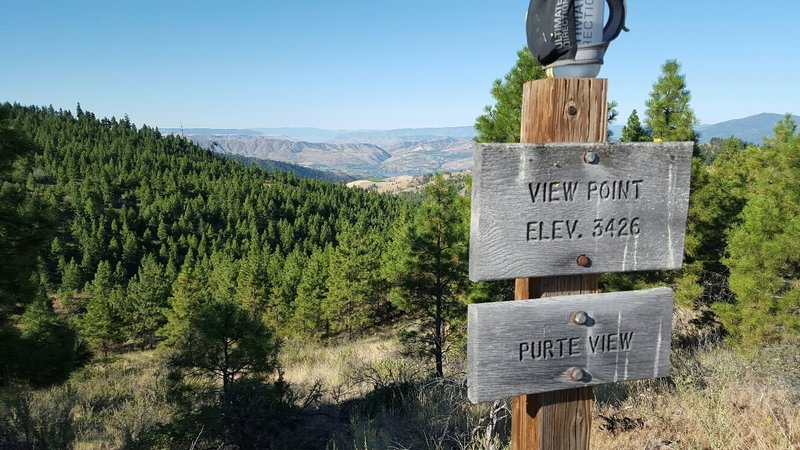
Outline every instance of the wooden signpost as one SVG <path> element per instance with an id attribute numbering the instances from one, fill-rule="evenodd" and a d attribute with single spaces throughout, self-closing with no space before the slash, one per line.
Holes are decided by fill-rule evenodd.
<path id="1" fill-rule="evenodd" d="M 672 292 L 668 289 L 597 295 L 598 273 L 679 268 L 682 263 L 691 166 L 691 143 L 605 145 L 607 129 L 607 79 L 553 78 L 529 82 L 524 86 L 521 141 L 535 145 L 487 145 L 478 147 L 474 174 L 470 250 L 470 279 L 479 280 L 516 278 L 515 300 L 522 302 L 470 306 L 468 330 L 468 396 L 475 402 L 512 396 L 512 450 L 561 449 L 589 450 L 593 395 L 590 385 L 668 375 L 671 331 Z M 550 300 L 528 300 L 555 296 Z"/>

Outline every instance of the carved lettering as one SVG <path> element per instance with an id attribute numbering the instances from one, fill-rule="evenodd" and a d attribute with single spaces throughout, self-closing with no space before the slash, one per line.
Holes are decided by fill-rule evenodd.
<path id="1" fill-rule="evenodd" d="M 593 225 L 584 225 L 582 231 L 579 227 L 579 220 L 573 220 L 531 221 L 526 224 L 526 241 L 549 241 L 582 239 L 585 233 L 595 238 L 623 238 L 640 235 L 642 231 L 640 217 L 622 218 L 602 218 L 594 219 Z"/>
<path id="2" fill-rule="evenodd" d="M 587 201 L 608 200 L 638 200 L 642 198 L 640 187 L 645 180 L 613 180 L 609 181 L 589 181 L 587 184 Z"/>
<path id="3" fill-rule="evenodd" d="M 527 359 L 539 361 L 577 357 L 582 355 L 581 346 L 584 341 L 584 337 L 564 337 L 519 343 L 518 357 L 520 362 Z M 618 353 L 631 351 L 634 335 L 634 331 L 627 332 L 587 336 L 583 349 L 590 354 Z"/>
<path id="4" fill-rule="evenodd" d="M 598 343 L 600 340 L 602 336 L 591 336 L 589 337 L 589 341 L 591 348 L 591 353 L 597 353 L 598 347 Z"/>
<path id="5" fill-rule="evenodd" d="M 619 180 L 587 181 L 586 186 L 586 201 L 606 200 L 618 201 L 623 200 L 638 200 L 642 199 L 641 188 L 644 180 Z M 577 192 L 581 183 L 577 181 L 548 181 L 546 182 L 534 182 L 528 183 L 529 194 L 532 202 L 537 203 L 571 202 L 575 201 Z"/>
<path id="6" fill-rule="evenodd" d="M 574 337 L 569 339 L 569 356 L 571 357 L 576 356 L 580 356 L 581 354 L 577 347 L 578 346 L 580 342 L 580 338 Z"/>
<path id="7" fill-rule="evenodd" d="M 580 183 L 577 181 L 552 181 L 548 182 L 534 182 L 528 183 L 528 189 L 532 203 L 551 203 L 563 201 L 570 202 L 575 201 L 575 197 Z"/>
<path id="8" fill-rule="evenodd" d="M 537 221 L 528 222 L 526 229 L 526 241 L 532 241 L 567 240 L 579 239 L 583 237 L 577 230 L 578 226 L 578 220 L 554 220 L 549 222 Z"/>
<path id="9" fill-rule="evenodd" d="M 590 352 L 593 354 L 626 351 L 630 351 L 632 341 L 634 336 L 634 332 L 627 332 L 629 333 L 606 334 L 588 337 L 589 342 Z"/>
<path id="10" fill-rule="evenodd" d="M 625 351 L 629 351 L 631 348 L 631 344 L 634 334 L 634 332 L 631 332 L 622 334 L 619 335 L 620 339 L 620 344 L 621 350 Z"/>
<path id="11" fill-rule="evenodd" d="M 579 182 L 575 181 L 576 182 L 565 182 L 564 185 L 565 201 L 574 201 L 575 195 L 578 188 Z"/>
<path id="12" fill-rule="evenodd" d="M 549 202 L 553 202 L 561 200 L 560 196 L 559 198 L 560 192 L 560 182 L 551 182 L 550 185 L 548 200 Z"/>
<path id="13" fill-rule="evenodd" d="M 556 220 L 558 221 L 553 221 L 552 228 L 551 238 L 554 240 L 561 239 L 563 239 L 563 235 L 561 235 L 562 231 L 563 231 L 562 226 L 564 222 L 565 221 Z"/>

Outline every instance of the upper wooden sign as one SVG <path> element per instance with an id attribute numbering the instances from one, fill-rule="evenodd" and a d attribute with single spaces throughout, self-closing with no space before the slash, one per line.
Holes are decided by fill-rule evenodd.
<path id="1" fill-rule="evenodd" d="M 579 144 L 479 144 L 476 149 L 472 199 L 470 249 L 470 277 L 473 281 L 576 274 L 674 269 L 682 265 L 690 182 L 692 142 L 671 143 Z"/>

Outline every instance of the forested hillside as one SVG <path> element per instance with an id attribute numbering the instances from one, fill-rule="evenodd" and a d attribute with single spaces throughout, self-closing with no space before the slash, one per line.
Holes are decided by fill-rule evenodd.
<path id="1" fill-rule="evenodd" d="M 325 264 L 340 253 L 353 251 L 340 243 L 356 245 L 354 238 L 380 240 L 398 214 L 401 203 L 398 199 L 279 172 L 269 172 L 218 157 L 178 136 L 164 136 L 148 126 L 138 128 L 127 119 L 99 119 L 78 107 L 76 115 L 66 111 L 6 104 L 1 107 L 9 128 L 28 141 L 32 149 L 15 162 L 9 179 L 21 185 L 43 204 L 52 228 L 40 255 L 41 280 L 38 288 L 49 293 L 55 307 L 68 315 L 96 349 L 107 351 L 125 343 L 151 347 L 159 340 L 155 332 L 166 323 L 173 282 L 195 283 L 212 296 L 227 300 L 235 299 L 254 313 L 262 314 L 280 335 L 293 327 L 310 334 L 340 329 L 338 311 L 334 325 L 320 309 L 326 307 L 318 289 L 325 289 L 327 283 L 321 271 L 303 269 Z M 384 320 L 386 315 L 370 314 L 374 321 Z M 303 314 L 313 316 L 315 323 L 311 325 Z M 381 244 L 370 249 L 380 252 Z M 380 260 L 379 252 L 371 257 Z"/>
<path id="2" fill-rule="evenodd" d="M 278 362 L 282 341 L 333 342 L 387 329 L 401 317 L 405 351 L 429 357 L 431 372 L 441 377 L 451 362 L 447 352 L 463 347 L 466 302 L 497 298 L 502 286 L 472 285 L 466 280 L 468 203 L 454 184 L 436 176 L 420 202 L 406 202 L 398 198 L 297 176 L 219 157 L 181 137 L 163 135 L 148 126 L 138 128 L 128 119 L 100 119 L 78 107 L 76 112 L 7 104 L 0 105 L 0 195 L 0 253 L 6 261 L 0 281 L 0 446 L 62 448 L 100 436 L 115 435 L 115 446 L 188 448 L 200 432 L 207 447 L 231 442 L 241 448 L 267 448 L 280 439 L 304 439 L 291 432 L 299 423 L 298 410 L 320 399 L 313 389 L 306 402 L 300 398 L 303 388 L 284 383 Z M 96 371 L 112 370 L 115 381 L 126 377 L 113 362 L 146 359 L 159 368 L 141 373 L 150 386 L 141 391 L 128 380 L 116 387 L 92 387 L 106 378 Z M 149 412 L 123 427 L 134 434 L 115 434 L 109 428 L 119 414 L 133 413 L 138 407 Z M 78 403 L 93 411 L 89 416 L 75 413 Z M 55 397 L 40 397 L 32 392 L 54 393 Z"/>

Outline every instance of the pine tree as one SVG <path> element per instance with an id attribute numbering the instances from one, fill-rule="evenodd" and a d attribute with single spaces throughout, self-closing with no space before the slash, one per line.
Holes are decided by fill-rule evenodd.
<path id="1" fill-rule="evenodd" d="M 38 195 L 28 193 L 27 189 L 16 182 L 11 172 L 14 164 L 22 156 L 36 151 L 36 146 L 17 130 L 12 128 L 7 107 L 0 105 L 0 259 L 2 266 L 0 273 L 0 327 L 5 317 L 5 309 L 17 303 L 29 303 L 35 294 L 35 287 L 30 283 L 31 275 L 36 269 L 38 254 L 51 238 L 53 223 L 50 210 Z"/>
<path id="2" fill-rule="evenodd" d="M 122 331 L 124 324 L 121 314 L 121 308 L 124 297 L 122 287 L 116 284 L 111 267 L 108 261 L 100 261 L 90 291 L 91 298 L 86 306 L 86 312 L 81 321 L 81 333 L 87 338 L 94 348 L 99 348 L 105 357 L 123 341 L 124 335 Z"/>
<path id="3" fill-rule="evenodd" d="M 238 269 L 238 264 L 229 256 L 222 253 L 213 252 L 209 261 L 211 269 L 208 274 L 207 282 L 210 295 L 213 300 L 222 301 L 229 301 L 234 300 L 236 293 L 236 281 Z"/>
<path id="4" fill-rule="evenodd" d="M 202 268 L 186 264 L 182 269 L 172 287 L 171 295 L 169 299 L 169 308 L 165 309 L 166 324 L 157 332 L 164 340 L 161 345 L 168 347 L 176 345 L 184 338 L 188 330 L 193 315 L 212 300 L 208 285 L 207 278 L 203 272 Z"/>
<path id="5" fill-rule="evenodd" d="M 330 260 L 332 252 L 332 247 L 328 247 L 324 250 L 317 250 L 311 255 L 298 284 L 296 297 L 292 305 L 293 313 L 291 324 L 294 332 L 301 335 L 313 337 L 319 337 L 331 330 L 324 315 L 323 305 L 328 295 L 328 280 L 330 268 Z"/>
<path id="6" fill-rule="evenodd" d="M 286 335 L 289 331 L 288 323 L 292 315 L 291 306 L 297 295 L 297 288 L 306 263 L 307 257 L 297 249 L 288 254 L 284 260 L 280 270 L 271 270 L 270 273 L 272 280 L 272 284 L 270 288 L 270 296 L 268 302 L 268 313 L 263 316 L 271 327 L 281 335 Z"/>
<path id="7" fill-rule="evenodd" d="M 192 373 L 197 373 L 207 376 L 211 381 L 220 383 L 225 394 L 233 382 L 240 378 L 255 377 L 262 379 L 277 369 L 278 344 L 273 338 L 268 328 L 257 318 L 253 317 L 232 301 L 210 301 L 202 305 L 189 316 L 183 335 L 164 344 L 171 350 L 169 361 L 171 366 Z"/>
<path id="8" fill-rule="evenodd" d="M 162 266 L 153 255 L 149 254 L 143 258 L 142 263 L 135 277 L 129 282 L 126 294 L 124 314 L 128 338 L 138 341 L 143 346 L 154 346 L 156 332 L 166 321 L 163 310 L 168 304 L 170 289 Z"/>
<path id="9" fill-rule="evenodd" d="M 621 142 L 642 142 L 653 141 L 649 131 L 644 128 L 641 123 L 636 109 L 634 109 L 628 119 L 627 123 L 622 130 Z"/>
<path id="10" fill-rule="evenodd" d="M 689 261 L 699 261 L 702 265 L 702 270 L 716 274 L 723 274 L 728 271 L 722 261 L 725 254 L 731 228 L 741 222 L 740 214 L 746 203 L 748 187 L 756 173 L 760 171 L 764 162 L 759 155 L 762 150 L 754 146 L 746 147 L 739 140 L 731 139 L 722 144 L 723 149 L 715 159 L 710 167 L 699 166 L 697 158 L 693 170 L 692 191 L 689 209 L 689 219 L 687 224 L 686 251 Z"/>
<path id="11" fill-rule="evenodd" d="M 79 361 L 79 345 L 76 332 L 67 321 L 55 313 L 51 302 L 47 296 L 43 287 L 40 282 L 36 283 L 38 293 L 35 299 L 28 307 L 20 319 L 21 337 L 19 353 L 21 357 L 18 376 L 27 380 L 36 385 L 44 385 L 64 380 L 77 365 Z"/>
<path id="12" fill-rule="evenodd" d="M 800 238 L 800 138 L 796 133 L 796 125 L 789 115 L 776 126 L 774 138 L 766 141 L 760 157 L 767 163 L 754 176 L 748 187 L 747 202 L 741 213 L 741 223 L 734 226 L 730 234 L 727 257 L 724 261 L 730 270 L 730 285 L 737 298 L 731 303 L 715 303 L 714 308 L 733 341 L 745 347 L 757 347 L 766 342 L 774 342 L 800 336 Z"/>
<path id="13" fill-rule="evenodd" d="M 443 376 L 444 356 L 448 349 L 448 339 L 452 332 L 449 326 L 453 319 L 462 317 L 467 312 L 463 299 L 469 286 L 467 278 L 467 259 L 468 233 L 466 217 L 466 203 L 458 195 L 454 185 L 446 181 L 441 175 L 437 175 L 432 183 L 426 187 L 425 198 L 411 219 L 402 224 L 396 229 L 384 261 L 384 273 L 392 285 L 390 300 L 401 310 L 411 317 L 421 319 L 424 324 L 423 333 L 418 342 L 434 359 L 436 376 Z"/>
<path id="14" fill-rule="evenodd" d="M 324 320 L 328 322 L 331 332 L 359 333 L 375 325 L 386 318 L 389 312 L 385 284 L 381 272 L 380 262 L 383 249 L 380 237 L 366 231 L 362 223 L 342 229 L 338 236 L 339 244 L 330 256 L 328 269 L 327 294 L 322 306 Z"/>
<path id="15" fill-rule="evenodd" d="M 514 67 L 505 75 L 504 79 L 496 79 L 490 92 L 496 102 L 494 106 L 485 106 L 485 114 L 477 118 L 475 125 L 478 135 L 475 139 L 480 142 L 515 143 L 520 142 L 521 116 L 523 89 L 525 82 L 545 78 L 547 74 L 542 66 L 532 55 L 526 47 L 517 52 L 518 59 Z"/>
<path id="16" fill-rule="evenodd" d="M 90 294 L 93 296 L 101 296 L 106 295 L 112 291 L 118 284 L 118 280 L 116 280 L 110 264 L 108 261 L 101 261 L 98 265 L 91 285 Z"/>
<path id="17" fill-rule="evenodd" d="M 124 298 L 122 288 L 117 287 L 105 295 L 92 298 L 87 305 L 86 312 L 81 321 L 81 332 L 95 349 L 99 349 L 104 357 L 116 349 L 124 340 L 123 328 L 124 324 L 119 310 Z"/>
<path id="18" fill-rule="evenodd" d="M 646 123 L 651 132 L 654 139 L 665 142 L 680 141 L 697 141 L 697 136 L 694 130 L 697 120 L 692 109 L 689 104 L 691 99 L 691 94 L 687 86 L 685 75 L 680 73 L 680 64 L 675 60 L 669 60 L 663 63 L 661 76 L 653 86 L 649 99 L 646 103 Z"/>
<path id="19" fill-rule="evenodd" d="M 235 298 L 238 304 L 256 317 L 261 317 L 265 311 L 269 295 L 270 277 L 267 271 L 267 261 L 257 243 L 252 243 L 247 255 L 242 261 L 237 275 L 236 290 Z"/>

